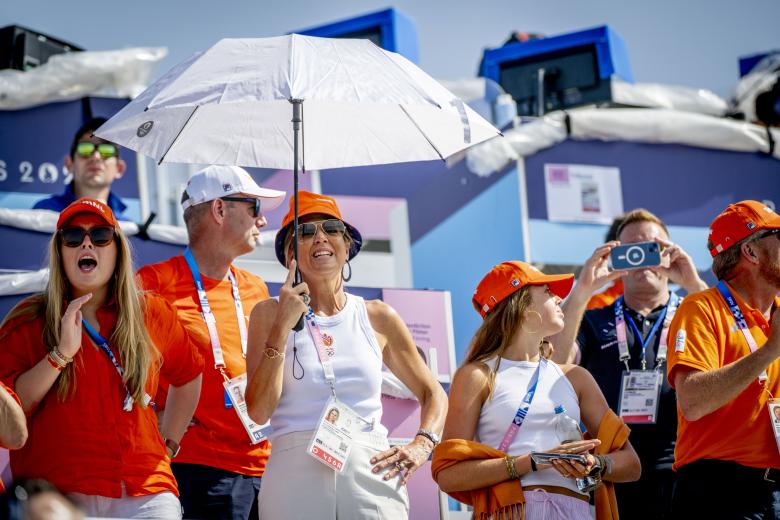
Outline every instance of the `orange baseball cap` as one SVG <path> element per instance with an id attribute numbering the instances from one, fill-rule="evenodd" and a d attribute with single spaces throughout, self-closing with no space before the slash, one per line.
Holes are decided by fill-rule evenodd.
<path id="1" fill-rule="evenodd" d="M 362 237 L 358 230 L 343 219 L 334 197 L 303 191 L 298 191 L 298 218 L 312 214 L 323 214 L 341 220 L 348 229 L 353 240 L 348 259 L 354 258 L 362 247 Z M 290 197 L 289 209 L 283 220 L 275 239 L 275 250 L 277 258 L 282 265 L 286 266 L 285 258 L 284 243 L 287 233 L 291 230 L 294 217 L 294 198 Z"/>
<path id="2" fill-rule="evenodd" d="M 568 295 L 573 285 L 574 279 L 574 274 L 546 275 L 530 264 L 519 261 L 507 261 L 493 267 L 489 273 L 480 281 L 474 293 L 472 300 L 474 307 L 483 318 L 497 305 L 506 298 L 527 285 L 548 285 L 553 293 L 563 299 Z"/>
<path id="3" fill-rule="evenodd" d="M 763 203 L 753 200 L 747 200 L 731 204 L 714 219 L 710 226 L 709 238 L 714 246 L 710 251 L 712 257 L 724 252 L 736 243 L 761 230 L 768 229 L 780 229 L 780 216 Z"/>
<path id="4" fill-rule="evenodd" d="M 62 229 L 64 225 L 76 215 L 84 213 L 88 213 L 96 215 L 102 219 L 106 223 L 115 228 L 119 226 L 110 207 L 98 200 L 89 198 L 80 198 L 65 208 L 60 214 L 56 226 L 57 230 Z"/>

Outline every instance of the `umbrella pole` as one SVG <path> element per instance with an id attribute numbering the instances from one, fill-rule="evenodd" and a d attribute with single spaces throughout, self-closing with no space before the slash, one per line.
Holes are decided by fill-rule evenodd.
<path id="1" fill-rule="evenodd" d="M 299 187 L 298 178 L 298 164 L 299 150 L 298 148 L 300 127 L 302 122 L 301 111 L 301 106 L 302 100 L 298 99 L 291 99 L 293 110 L 292 125 L 293 123 L 293 133 L 294 161 L 293 165 L 294 181 L 293 191 L 294 203 L 294 218 L 293 222 L 294 226 L 293 230 L 294 258 L 296 262 L 296 271 L 294 277 L 294 285 L 300 284 L 302 279 L 298 265 L 298 191 Z M 298 322 L 293 328 L 294 331 L 299 331 L 303 329 L 304 319 L 302 315 Z"/>

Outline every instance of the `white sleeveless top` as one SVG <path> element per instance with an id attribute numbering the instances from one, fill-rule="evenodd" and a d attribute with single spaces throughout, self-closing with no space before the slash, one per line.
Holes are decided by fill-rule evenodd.
<path id="1" fill-rule="evenodd" d="M 388 431 L 380 423 L 382 415 L 381 394 L 382 370 L 383 363 L 381 350 L 369 321 L 364 299 L 347 293 L 346 305 L 337 315 L 327 317 L 317 316 L 316 320 L 323 334 L 332 337 L 335 355 L 331 358 L 336 379 L 335 386 L 337 398 L 367 420 L 376 422 L 374 431 L 386 435 Z M 299 332 L 290 332 L 285 351 L 282 394 L 277 407 L 270 419 L 273 430 L 269 437 L 272 443 L 278 437 L 288 433 L 315 429 L 322 411 L 331 395 L 330 387 L 327 382 L 308 325 Z M 292 350 L 297 346 L 297 354 Z"/>
<path id="2" fill-rule="evenodd" d="M 520 455 L 535 451 L 546 451 L 556 447 L 559 443 L 555 434 L 553 421 L 555 407 L 563 404 L 567 415 L 579 422 L 580 412 L 578 400 L 575 390 L 558 365 L 549 361 L 540 376 L 536 392 L 526 417 L 508 450 L 510 455 Z M 529 387 L 529 383 L 539 363 L 501 359 L 498 371 L 492 400 L 488 400 L 482 405 L 477 431 L 477 441 L 495 448 L 499 446 Z M 574 479 L 565 478 L 553 468 L 525 473 L 521 478 L 522 486 L 538 485 L 559 486 L 578 492 Z M 492 370 L 495 366 L 496 358 L 485 363 Z"/>

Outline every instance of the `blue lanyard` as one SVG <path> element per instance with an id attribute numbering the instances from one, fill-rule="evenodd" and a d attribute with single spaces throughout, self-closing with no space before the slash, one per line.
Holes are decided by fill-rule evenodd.
<path id="1" fill-rule="evenodd" d="M 751 352 L 758 350 L 758 346 L 749 328 L 742 312 L 735 298 L 724 281 L 720 280 L 717 285 L 718 290 L 725 301 L 731 312 L 739 329 L 740 329 L 747 342 Z M 764 384 L 769 378 L 765 369 L 759 376 L 758 380 L 760 384 Z"/>
<path id="2" fill-rule="evenodd" d="M 627 371 L 630 357 L 625 330 L 625 322 L 627 321 L 632 330 L 636 340 L 642 347 L 641 359 L 641 370 L 647 370 L 646 353 L 647 346 L 663 324 L 663 329 L 656 358 L 656 369 L 659 361 L 666 361 L 666 333 L 677 308 L 680 299 L 675 293 L 671 293 L 669 301 L 648 333 L 647 336 L 643 337 L 636 324 L 629 314 L 624 311 L 622 295 L 615 302 L 615 323 L 621 360 L 626 366 Z"/>
<path id="3" fill-rule="evenodd" d="M 530 382 L 530 387 L 522 400 L 520 405 L 499 446 L 500 451 L 507 452 L 509 446 L 516 436 L 525 418 L 532 403 L 538 384 L 541 374 L 542 369 L 547 366 L 547 359 L 541 358 L 538 366 L 534 373 Z"/>
<path id="4" fill-rule="evenodd" d="M 123 379 L 124 373 L 123 369 L 116 358 L 114 354 L 111 350 L 107 342 L 86 320 L 82 319 L 82 323 L 88 335 L 97 346 L 106 354 L 116 370 L 122 382 L 125 392 L 125 399 L 123 405 L 123 410 L 128 412 L 132 410 L 133 399 Z"/>

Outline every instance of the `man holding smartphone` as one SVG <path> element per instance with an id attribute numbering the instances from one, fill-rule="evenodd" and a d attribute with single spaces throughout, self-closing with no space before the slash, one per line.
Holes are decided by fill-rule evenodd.
<path id="1" fill-rule="evenodd" d="M 680 414 L 674 465 L 678 475 L 672 506 L 674 518 L 780 519 L 780 430 L 773 426 L 774 410 L 780 403 L 780 297 L 780 216 L 764 204 L 756 201 L 743 201 L 729 206 L 711 223 L 708 248 L 713 258 L 712 269 L 719 281 L 718 286 L 690 297 L 681 305 L 670 327 L 670 350 L 667 379 L 677 391 Z M 721 489 L 728 491 L 721 499 L 712 495 Z"/>
<path id="2" fill-rule="evenodd" d="M 623 418 L 633 430 L 630 439 L 642 462 L 643 472 L 639 481 L 615 486 L 621 516 L 633 519 L 668 519 L 674 482 L 672 467 L 677 424 L 675 391 L 665 382 L 666 338 L 669 324 L 681 299 L 668 288 L 669 280 L 691 293 L 706 289 L 690 257 L 678 246 L 670 242 L 667 228 L 657 216 L 644 209 L 636 209 L 626 214 L 617 234 L 618 241 L 609 242 L 597 248 L 584 265 L 576 285 L 563 306 L 565 317 L 565 329 L 551 340 L 554 346 L 553 360 L 559 363 L 578 363 L 590 371 L 601 388 L 611 409 Z M 624 294 L 609 306 L 586 311 L 586 305 L 593 292 L 617 278 L 622 278 Z M 648 254 L 625 270 L 609 270 L 608 263 L 610 253 L 620 245 L 630 245 L 622 254 L 639 249 Z M 648 264 L 654 246 L 664 248 L 654 265 Z"/>

